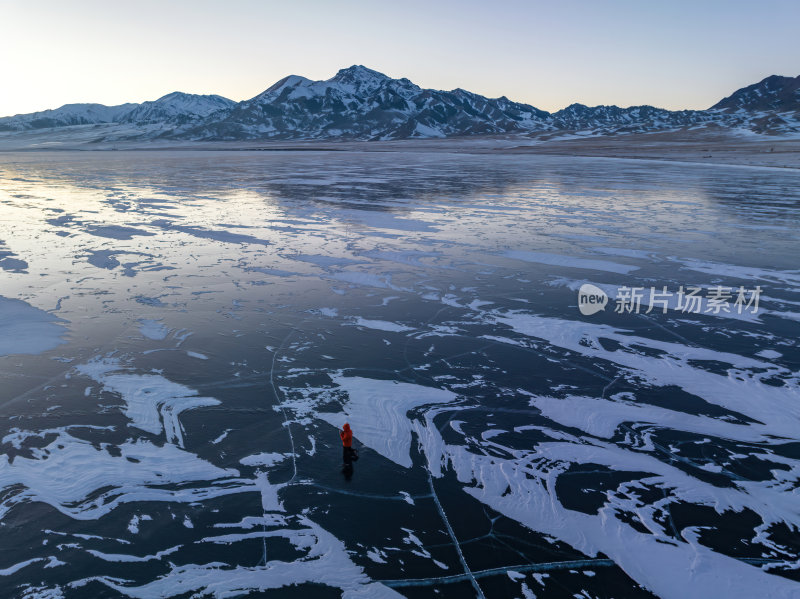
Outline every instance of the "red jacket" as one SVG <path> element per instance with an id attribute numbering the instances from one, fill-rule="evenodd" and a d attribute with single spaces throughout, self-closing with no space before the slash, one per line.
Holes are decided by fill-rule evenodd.
<path id="1" fill-rule="evenodd" d="M 348 423 L 345 423 L 342 431 L 340 431 L 340 437 L 342 441 L 344 447 L 351 447 L 353 434 Z"/>

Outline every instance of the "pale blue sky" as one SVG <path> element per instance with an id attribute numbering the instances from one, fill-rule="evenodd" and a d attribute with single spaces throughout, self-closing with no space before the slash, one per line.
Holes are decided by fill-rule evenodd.
<path id="1" fill-rule="evenodd" d="M 395 77 L 407 77 L 423 87 L 446 89 L 461 87 L 493 98 L 502 95 L 552 111 L 573 103 L 622 105 L 651 104 L 668 108 L 705 108 L 736 89 L 771 74 L 800 75 L 800 0 L 674 0 L 663 2 L 642 0 L 484 1 L 368 1 L 146 0 L 118 2 L 111 0 L 0 0 L 0 116 L 56 107 L 69 102 L 119 103 L 154 99 L 172 91 L 221 94 L 237 101 L 252 97 L 288 73 L 317 79 L 329 78 L 340 68 L 360 63 Z"/>

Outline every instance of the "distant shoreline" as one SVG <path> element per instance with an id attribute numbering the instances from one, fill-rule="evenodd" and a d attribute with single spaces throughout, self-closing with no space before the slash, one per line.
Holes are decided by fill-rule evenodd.
<path id="1" fill-rule="evenodd" d="M 572 156 L 632 160 L 644 160 L 713 165 L 727 165 L 800 170 L 800 136 L 745 135 L 724 131 L 715 132 L 685 131 L 599 136 L 545 135 L 535 136 L 482 136 L 380 141 L 327 140 L 185 141 L 138 141 L 88 142 L 64 137 L 63 141 L 52 141 L 53 132 L 29 132 L 0 136 L 0 152 L 4 154 L 78 151 L 87 152 L 140 151 L 223 151 L 278 152 L 442 152 L 478 154 Z"/>

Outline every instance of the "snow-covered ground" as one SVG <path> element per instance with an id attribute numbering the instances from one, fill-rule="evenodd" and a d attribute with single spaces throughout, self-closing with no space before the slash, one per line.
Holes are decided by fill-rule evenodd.
<path id="1" fill-rule="evenodd" d="M 566 157 L 395 152 L 158 152 L 0 154 L 0 370 L 3 386 L 0 416 L 0 595 L 8 598 L 234 596 L 295 586 L 301 596 L 388 597 L 800 597 L 800 500 L 800 382 L 800 271 L 797 266 L 800 174 L 787 170 Z M 762 287 L 758 313 L 715 312 L 707 299 L 697 313 L 683 312 L 673 296 L 665 314 L 645 299 L 640 313 L 614 313 L 622 287 L 650 289 Z M 351 474 L 342 471 L 337 426 L 350 422 L 361 454 Z M 605 311 L 582 317 L 577 293 L 588 282 L 610 296 Z"/>

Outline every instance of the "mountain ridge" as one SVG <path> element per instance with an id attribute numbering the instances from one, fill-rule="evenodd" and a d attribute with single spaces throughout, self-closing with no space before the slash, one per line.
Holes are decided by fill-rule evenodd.
<path id="1" fill-rule="evenodd" d="M 769 134 L 800 133 L 800 77 L 771 76 L 740 89 L 705 110 L 669 110 L 646 105 L 623 108 L 618 106 L 591 106 L 575 103 L 552 113 L 504 97 L 490 98 L 459 88 L 448 91 L 422 88 L 406 78 L 395 79 L 362 65 L 352 65 L 326 80 L 312 80 L 296 74 L 284 77 L 250 99 L 238 102 L 216 95 L 202 95 L 173 92 L 150 102 L 112 106 L 97 104 L 68 104 L 56 109 L 0 118 L 0 131 L 42 130 L 94 125 L 103 139 L 137 139 L 164 138 L 194 140 L 329 139 L 378 140 L 482 135 L 531 134 L 565 131 L 588 132 L 598 135 L 653 132 L 693 128 L 729 128 Z"/>
<path id="2" fill-rule="evenodd" d="M 6 131 L 65 127 L 77 125 L 123 123 L 134 124 L 170 123 L 177 124 L 184 123 L 193 119 L 206 117 L 215 111 L 233 106 L 235 102 L 221 96 L 190 94 L 175 91 L 154 100 L 140 103 L 129 103 L 112 106 L 90 103 L 67 104 L 59 108 L 8 117 L 0 118 L 0 131 Z"/>
<path id="3" fill-rule="evenodd" d="M 797 112 L 800 107 L 800 75 L 794 78 L 776 75 L 771 75 L 757 83 L 741 88 L 712 106 L 709 110 L 718 110 L 733 111 L 738 109 L 753 110 L 770 110 L 778 112 Z"/>

